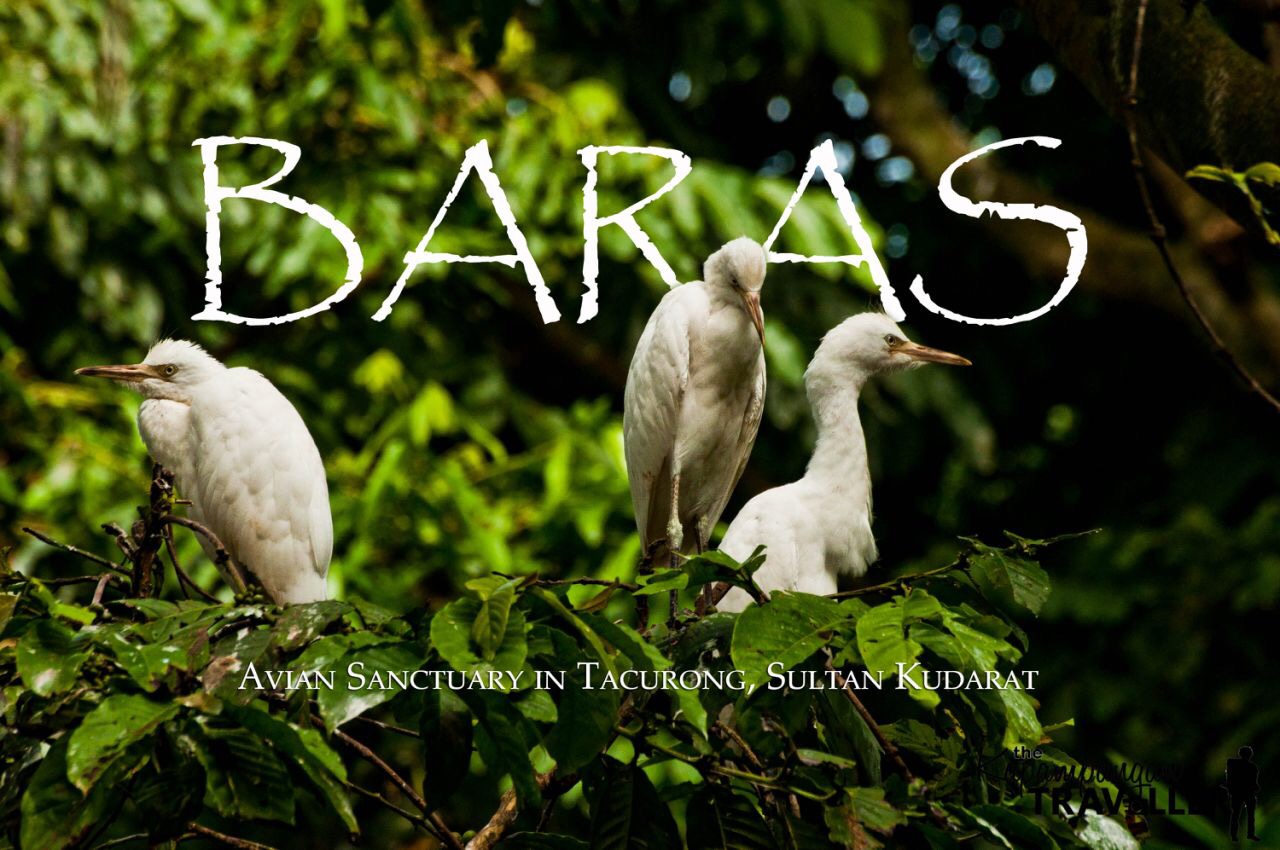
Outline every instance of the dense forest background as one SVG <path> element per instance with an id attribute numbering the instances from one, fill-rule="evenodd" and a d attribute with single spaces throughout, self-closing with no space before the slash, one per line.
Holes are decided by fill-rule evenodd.
<path id="1" fill-rule="evenodd" d="M 905 306 L 912 338 L 970 357 L 969 371 L 920 370 L 875 384 L 863 401 L 876 498 L 881 577 L 948 560 L 960 535 L 1100 533 L 1045 552 L 1055 590 L 1030 636 L 1043 722 L 1076 721 L 1057 736 L 1081 762 L 1173 765 L 1209 789 L 1239 745 L 1253 744 L 1262 770 L 1264 814 L 1280 802 L 1280 688 L 1267 665 L 1280 582 L 1280 419 L 1221 365 L 1150 245 L 1121 113 L 1130 29 L 1107 36 L 1112 16 L 1132 15 L 1137 3 L 1023 4 L 775 0 L 706 3 L 420 2 L 413 0 L 308 3 L 19 0 L 0 9 L 0 533 L 11 567 L 53 577 L 77 567 L 19 531 L 28 524 L 111 556 L 101 522 L 129 522 L 150 478 L 132 394 L 72 378 L 78 365 L 135 361 L 161 335 L 192 337 L 229 362 L 262 370 L 298 405 L 326 459 L 334 505 L 336 586 L 396 610 L 441 604 L 488 571 L 630 578 L 638 555 L 620 447 L 621 392 L 632 347 L 665 285 L 616 227 L 601 232 L 600 316 L 575 325 L 581 289 L 583 145 L 671 145 L 693 157 L 693 174 L 638 219 L 683 280 L 699 277 L 701 260 L 730 237 L 767 237 L 815 144 L 829 138 Z M 1202 163 L 1238 171 L 1276 156 L 1278 32 L 1246 3 L 1192 3 L 1154 2 L 1137 120 L 1157 207 L 1185 276 L 1229 344 L 1267 387 L 1280 381 L 1280 288 L 1263 215 L 1183 174 Z M 279 328 L 191 322 L 203 303 L 204 211 L 197 137 L 260 135 L 299 144 L 303 160 L 280 188 L 326 207 L 355 231 L 366 261 L 360 289 L 332 310 Z M 839 265 L 771 266 L 764 291 L 770 384 L 766 416 L 751 463 L 726 516 L 753 494 L 799 475 L 814 440 L 801 374 L 822 333 L 846 315 L 878 305 L 868 275 Z M 544 326 L 521 273 L 495 265 L 422 267 L 383 324 L 370 320 L 441 204 L 468 146 L 487 138 L 498 175 L 565 320 Z M 253 201 L 227 201 L 222 224 L 225 309 L 250 316 L 282 315 L 325 298 L 342 280 L 343 253 L 323 228 Z M 1056 203 L 1086 220 L 1091 250 L 1079 287 L 1045 318 L 1012 327 L 970 327 L 931 316 L 904 291 L 919 273 L 936 301 L 970 315 L 1010 315 L 1040 306 L 1059 286 L 1066 239 L 1046 225 L 960 218 L 944 209 L 934 191 L 942 169 L 970 147 L 1026 134 L 1061 138 L 1061 148 L 1003 151 L 963 175 L 971 197 Z M 782 233 L 778 249 L 825 256 L 857 251 L 821 183 L 816 183 Z M 473 181 L 443 223 L 433 250 L 505 254 L 508 241 Z M 601 167 L 601 212 L 615 211 L 666 182 L 670 167 L 656 159 L 612 157 Z M 274 153 L 226 147 L 219 156 L 224 185 L 240 185 L 277 167 Z M 1272 84 L 1231 90 L 1236 64 Z M 1152 825 L 1170 843 L 1184 838 L 1174 817 Z"/>

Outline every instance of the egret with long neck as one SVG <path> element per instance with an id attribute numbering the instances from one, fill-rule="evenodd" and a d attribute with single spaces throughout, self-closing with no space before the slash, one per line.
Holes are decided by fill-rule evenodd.
<path id="1" fill-rule="evenodd" d="M 877 551 L 872 529 L 871 483 L 865 438 L 858 410 L 859 393 L 874 375 L 929 363 L 970 365 L 964 357 L 910 342 L 895 323 L 881 313 L 865 313 L 848 318 L 825 336 L 805 373 L 806 390 L 818 430 L 817 444 L 802 479 L 764 492 L 749 501 L 731 524 L 719 549 L 741 561 L 750 556 L 757 546 L 765 546 L 766 561 L 753 578 L 766 593 L 778 590 L 798 591 L 821 595 L 835 593 L 839 575 L 861 576 L 876 559 Z M 717 605 L 721 611 L 740 611 L 752 602 L 747 592 L 735 587 Z"/>
<path id="2" fill-rule="evenodd" d="M 228 368 L 191 341 L 168 339 L 154 345 L 140 364 L 82 367 L 76 374 L 110 379 L 137 390 L 144 397 L 137 420 L 140 433 L 153 459 L 174 473 L 179 493 L 190 500 L 190 516 L 208 527 L 225 546 L 235 563 L 251 572 L 275 602 L 282 604 L 311 602 L 327 598 L 326 575 L 331 556 L 333 531 L 325 470 L 317 448 L 300 414 L 266 377 L 247 367 Z M 206 553 L 213 555 L 210 542 L 201 537 Z"/>
<path id="3" fill-rule="evenodd" d="M 631 361 L 624 397 L 624 446 L 636 521 L 648 564 L 669 562 L 677 554 L 703 551 L 749 456 L 762 415 L 765 388 L 764 327 L 759 295 L 766 273 L 767 255 L 760 245 L 745 237 L 729 242 L 709 257 L 704 266 L 704 280 L 686 283 L 668 291 L 650 317 Z"/>

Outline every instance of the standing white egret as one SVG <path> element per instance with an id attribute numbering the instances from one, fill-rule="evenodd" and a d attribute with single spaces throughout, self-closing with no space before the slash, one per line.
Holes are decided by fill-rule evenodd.
<path id="1" fill-rule="evenodd" d="M 864 313 L 847 319 L 826 334 L 806 371 L 805 385 L 818 430 L 817 443 L 804 476 L 798 481 L 763 492 L 749 501 L 731 524 L 719 549 L 743 561 L 760 545 L 766 546 L 766 561 L 754 577 L 763 591 L 788 590 L 824 595 L 836 592 L 838 575 L 862 576 L 878 555 L 871 527 L 872 512 L 871 485 L 864 434 L 857 407 L 860 390 L 873 375 L 931 362 L 953 365 L 971 365 L 964 357 L 909 342 L 894 322 L 881 313 Z M 752 600 L 741 588 L 732 588 L 716 606 L 723 611 L 742 611 Z"/>
<path id="2" fill-rule="evenodd" d="M 751 452 L 762 414 L 765 389 L 764 330 L 760 296 L 768 256 L 759 244 L 743 236 L 723 246 L 704 263 L 704 281 L 689 282 L 668 291 L 650 318 L 631 361 L 624 397 L 624 443 L 635 517 L 647 563 L 662 562 L 680 552 L 703 551 Z"/>
<path id="3" fill-rule="evenodd" d="M 179 492 L 191 501 L 191 515 L 218 536 L 236 564 L 254 574 L 272 599 L 281 605 L 327 599 L 325 579 L 332 551 L 332 521 L 323 461 L 304 422 L 292 404 L 263 375 L 249 368 L 227 368 L 196 344 L 182 340 L 164 340 L 154 345 L 141 364 L 78 368 L 77 375 L 109 378 L 137 389 L 144 397 L 138 417 L 139 431 L 153 459 L 174 473 Z M 210 544 L 200 540 L 210 554 Z"/>

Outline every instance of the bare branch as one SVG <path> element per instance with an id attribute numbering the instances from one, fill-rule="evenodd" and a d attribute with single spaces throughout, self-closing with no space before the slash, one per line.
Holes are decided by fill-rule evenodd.
<path id="1" fill-rule="evenodd" d="M 206 526 L 194 520 L 176 515 L 170 514 L 162 517 L 161 522 L 165 524 L 177 524 L 205 537 L 214 548 L 215 552 L 215 562 L 229 578 L 237 595 L 241 595 L 246 592 L 247 586 L 238 566 L 234 563 L 229 553 L 216 534 Z"/>
<path id="2" fill-rule="evenodd" d="M 461 842 L 437 813 L 433 811 L 412 785 L 379 756 L 364 744 L 341 730 L 335 730 L 334 737 L 341 741 L 378 769 L 417 807 L 422 811 L 438 831 L 443 842 L 453 850 L 464 850 Z"/>
<path id="3" fill-rule="evenodd" d="M 191 831 L 209 839 L 221 842 L 227 846 L 241 850 L 277 850 L 272 846 L 222 833 L 197 823 L 193 822 L 188 827 Z"/>
<path id="4" fill-rule="evenodd" d="M 1151 227 L 1149 235 L 1178 291 L 1199 324 L 1209 338 L 1215 351 L 1248 387 L 1275 410 L 1280 413 L 1280 400 L 1268 392 L 1227 346 L 1208 319 L 1188 287 L 1172 258 L 1167 245 L 1167 232 L 1154 207 L 1139 139 L 1136 116 L 1138 101 L 1139 71 L 1149 0 L 1139 0 L 1136 16 L 1127 94 L 1123 106 L 1123 115 L 1132 157 L 1132 167 L 1142 203 Z"/>
<path id="5" fill-rule="evenodd" d="M 29 527 L 21 527 L 23 532 L 50 546 L 80 557 L 86 559 L 107 569 L 118 572 L 125 572 L 113 562 L 105 558 L 72 545 L 63 543 Z"/>

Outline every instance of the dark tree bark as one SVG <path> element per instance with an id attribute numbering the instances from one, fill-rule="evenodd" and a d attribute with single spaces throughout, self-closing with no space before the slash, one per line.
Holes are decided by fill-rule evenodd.
<path id="1" fill-rule="evenodd" d="M 1086 223 L 1090 251 L 1079 285 L 1097 296 L 1144 302 L 1191 322 L 1192 318 L 1146 235 L 1096 212 L 1056 199 L 1042 188 L 1001 166 L 999 155 L 983 157 L 967 165 L 957 176 L 957 189 L 969 197 L 1012 203 L 1050 204 L 1069 209 Z M 893 139 L 894 147 L 907 152 L 925 179 L 936 184 L 943 171 L 956 159 L 974 149 L 972 139 L 943 106 L 930 82 L 913 60 L 903 20 L 884 18 L 886 53 L 883 72 L 868 83 L 873 119 Z M 1269 382 L 1280 378 L 1280 298 L 1237 269 L 1238 263 L 1220 267 L 1207 257 L 1199 227 L 1188 227 L 1191 241 L 1171 247 L 1191 291 L 1227 341 Z M 1064 237 L 1055 228 L 1016 229 L 987 215 L 977 223 L 991 240 L 1016 257 L 1031 276 L 1054 281 L 1062 276 L 1069 248 Z M 1215 217 L 1229 224 L 1223 215 L 1204 203 L 1169 172 L 1156 172 L 1179 190 L 1168 198 L 1182 215 L 1202 218 L 1207 227 Z M 1124 145 L 1118 130 L 1116 145 Z"/>
<path id="2" fill-rule="evenodd" d="M 1182 0 L 1149 0 L 1143 38 L 1135 116 L 1140 141 L 1180 175 L 1204 163 L 1240 172 L 1258 162 L 1280 162 L 1280 75 L 1239 46 L 1218 26 L 1202 2 L 1188 10 Z M 1092 0 L 1083 3 L 1058 0 L 1018 0 L 1029 21 L 1055 53 L 1060 63 L 1082 82 L 1113 118 L 1120 122 L 1125 103 L 1139 0 Z M 1194 180 L 1193 185 L 1247 229 L 1257 231 L 1257 224 L 1243 196 L 1226 185 Z"/>

